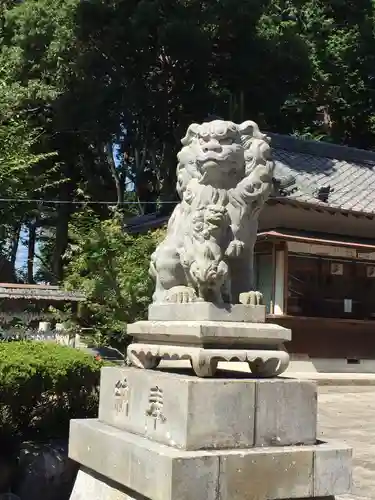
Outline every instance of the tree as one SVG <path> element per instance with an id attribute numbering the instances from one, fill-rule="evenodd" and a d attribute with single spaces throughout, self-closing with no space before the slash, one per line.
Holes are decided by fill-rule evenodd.
<path id="1" fill-rule="evenodd" d="M 306 58 L 298 40 L 290 30 L 274 31 L 267 38 L 257 29 L 262 15 L 270 0 L 245 0 L 239 5 L 236 0 L 227 0 L 202 4 L 197 0 L 152 1 L 98 0 L 29 0 L 25 2 L 9 2 L 4 13 L 1 36 L 0 63 L 8 81 L 23 91 L 15 94 L 14 110 L 24 112 L 29 126 L 42 127 L 44 134 L 43 147 L 58 154 L 49 165 L 55 166 L 54 175 L 40 192 L 41 196 L 63 202 L 45 216 L 39 212 L 37 224 L 47 229 L 54 241 L 54 249 L 50 257 L 51 276 L 54 282 L 60 282 L 64 273 L 63 255 L 67 247 L 69 222 L 77 209 L 76 201 L 116 201 L 120 208 L 125 197 L 127 183 L 133 186 L 143 213 L 160 199 L 174 199 L 176 153 L 179 141 L 190 121 L 203 120 L 211 112 L 228 115 L 229 104 L 239 97 L 240 106 L 231 106 L 232 118 L 241 119 L 249 115 L 272 128 L 285 118 L 279 107 L 291 93 L 299 91 L 306 86 Z M 110 216 L 105 206 L 96 205 L 95 211 L 101 218 Z M 29 226 L 30 240 L 34 240 L 35 226 L 34 222 Z M 28 248 L 33 254 L 33 244 Z"/>
<path id="2" fill-rule="evenodd" d="M 34 203 L 22 214 L 7 219 L 5 240 L 11 259 L 15 259 L 21 223 L 28 227 L 29 281 L 34 278 L 33 257 L 41 236 L 52 241 L 42 258 L 52 282 L 61 283 L 66 269 L 64 255 L 69 243 L 69 224 L 83 202 L 115 202 L 119 211 L 127 199 L 131 188 L 140 213 L 155 210 L 159 202 L 174 200 L 176 154 L 180 140 L 190 122 L 204 120 L 210 113 L 238 121 L 248 118 L 255 119 L 263 129 L 314 137 L 325 137 L 332 141 L 363 147 L 373 147 L 374 117 L 373 113 L 374 19 L 372 1 L 346 2 L 342 0 L 226 0 L 207 2 L 195 0 L 87 0 L 29 0 L 25 2 L 8 0 L 2 3 L 0 31 L 0 63 L 9 101 L 7 127 L 19 126 L 32 142 L 27 148 L 35 155 L 54 151 L 56 155 L 12 175 L 0 172 L 7 196 L 52 199 L 61 203 L 47 206 Z M 112 217 L 106 203 L 91 206 L 100 221 Z"/>
<path id="3" fill-rule="evenodd" d="M 49 169 L 44 167 L 54 153 L 43 152 L 40 146 L 44 133 L 38 129 L 31 129 L 28 124 L 22 112 L 14 112 L 14 102 L 23 90 L 18 86 L 9 84 L 2 74 L 0 74 L 0 189 L 2 198 L 14 200 L 10 203 L 1 203 L 2 229 L 0 248 L 1 253 L 9 259 L 14 269 L 19 240 L 21 226 L 32 216 L 26 205 L 22 205 L 22 201 L 30 197 L 38 195 L 41 187 L 47 182 L 51 173 Z M 39 152 L 34 151 L 39 148 Z"/>
<path id="4" fill-rule="evenodd" d="M 56 152 L 55 157 L 44 162 L 37 178 L 43 181 L 40 186 L 36 181 L 28 192 L 34 194 L 28 198 L 52 199 L 60 202 L 51 209 L 40 211 L 37 204 L 30 205 L 32 211 L 31 224 L 27 223 L 31 238 L 34 239 L 35 229 L 40 225 L 49 229 L 49 233 L 54 240 L 54 250 L 50 257 L 51 276 L 54 282 L 61 281 L 63 274 L 63 256 L 68 243 L 68 227 L 70 219 L 76 208 L 74 200 L 82 201 L 92 194 L 95 200 L 101 197 L 105 201 L 112 198 L 107 180 L 111 176 L 98 166 L 105 156 L 104 148 L 92 141 L 84 129 L 87 116 L 84 112 L 85 101 L 76 115 L 75 109 L 79 107 L 79 97 L 73 88 L 75 82 L 79 81 L 80 74 L 75 64 L 79 49 L 75 44 L 74 31 L 74 14 L 77 1 L 73 0 L 33 1 L 29 2 L 13 2 L 3 14 L 1 37 L 0 64 L 13 100 L 12 112 L 14 116 L 21 113 L 24 126 L 33 133 L 40 129 L 43 133 L 42 139 L 32 146 L 36 152 L 43 151 Z M 29 252 L 33 254 L 33 245 L 29 245 Z M 33 274 L 30 264 L 28 275 Z M 74 121 L 77 116 L 81 116 L 81 120 Z"/>
<path id="5" fill-rule="evenodd" d="M 87 295 L 87 301 L 80 311 L 79 320 L 82 327 L 89 328 L 99 335 L 102 342 L 123 343 L 126 331 L 126 324 L 146 317 L 154 286 L 148 274 L 148 267 L 151 254 L 164 233 L 162 230 L 134 236 L 127 233 L 122 222 L 122 217 L 116 213 L 110 220 L 100 221 L 92 212 L 75 216 L 70 226 L 71 234 L 71 242 L 66 255 L 69 262 L 65 286 L 70 289 L 80 289 Z"/>
<path id="6" fill-rule="evenodd" d="M 374 138 L 374 94 L 375 90 L 374 77 L 375 57 L 374 48 L 374 3 L 370 0 L 351 1 L 337 0 L 273 0 L 264 14 L 263 30 L 287 23 L 291 32 L 307 47 L 308 60 L 312 70 L 310 83 L 307 90 L 296 102 L 292 101 L 294 107 L 297 103 L 299 124 L 295 125 L 295 131 L 310 128 L 310 132 L 327 135 L 332 142 L 341 143 L 353 146 L 372 149 L 375 145 Z"/>

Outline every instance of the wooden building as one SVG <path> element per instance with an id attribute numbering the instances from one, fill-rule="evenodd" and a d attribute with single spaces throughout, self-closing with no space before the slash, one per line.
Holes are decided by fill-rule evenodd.
<path id="1" fill-rule="evenodd" d="M 25 337 L 29 338 L 40 337 L 41 325 L 44 325 L 46 335 L 50 335 L 54 330 L 54 316 L 51 311 L 51 307 L 61 311 L 61 317 L 70 317 L 76 313 L 78 303 L 86 299 L 81 292 L 70 292 L 59 289 L 59 287 L 46 285 L 29 285 L 16 283 L 16 279 L 12 272 L 12 267 L 3 257 L 0 260 L 0 339 Z"/>
<path id="2" fill-rule="evenodd" d="M 268 320 L 292 329 L 292 341 L 287 345 L 294 358 L 319 371 L 375 371 L 375 153 L 320 142 L 302 141 L 289 137 L 272 135 L 277 176 L 294 176 L 296 182 L 286 197 L 271 198 L 260 216 L 255 262 L 256 266 L 257 288 L 263 291 L 268 313 Z"/>

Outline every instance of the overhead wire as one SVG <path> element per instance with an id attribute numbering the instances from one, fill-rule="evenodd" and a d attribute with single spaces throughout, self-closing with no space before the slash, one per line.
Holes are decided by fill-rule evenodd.
<path id="1" fill-rule="evenodd" d="M 26 203 L 49 204 L 58 204 L 91 205 L 99 204 L 100 205 L 111 205 L 115 206 L 122 205 L 134 205 L 155 204 L 159 205 L 168 204 L 176 204 L 180 202 L 176 201 L 125 201 L 121 202 L 115 201 L 112 202 L 108 201 L 83 201 L 61 200 L 52 200 L 34 199 L 12 198 L 0 198 L 0 203 Z"/>

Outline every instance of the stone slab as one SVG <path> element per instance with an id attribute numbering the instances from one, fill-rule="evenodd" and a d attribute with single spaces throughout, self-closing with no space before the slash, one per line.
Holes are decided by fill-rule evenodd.
<path id="1" fill-rule="evenodd" d="M 174 448 L 159 444 L 107 425 L 95 420 L 71 420 L 69 450 L 69 457 L 82 465 L 152 500 L 215 500 L 216 496 L 219 471 L 219 458 L 215 455 L 210 455 L 205 452 L 183 452 Z"/>
<path id="2" fill-rule="evenodd" d="M 335 447 L 333 443 L 328 443 L 316 453 L 314 464 L 314 473 L 316 478 L 314 484 L 314 496 L 323 497 L 332 494 L 339 494 L 345 491 L 351 491 L 352 485 L 352 476 L 346 472 L 351 470 L 352 450 L 348 448 L 339 450 Z"/>
<path id="3" fill-rule="evenodd" d="M 227 305 L 220 307 L 208 302 L 195 302 L 191 303 L 172 304 L 168 303 L 162 304 L 150 304 L 148 311 L 148 320 L 153 321 L 186 321 L 190 320 L 201 321 L 237 322 L 256 323 L 265 323 L 266 311 L 264 305 L 245 305 L 241 304 L 231 305 Z"/>
<path id="4" fill-rule="evenodd" d="M 255 448 L 247 450 L 236 450 L 184 451 L 150 441 L 144 438 L 112 427 L 95 420 L 73 420 L 71 424 L 69 450 L 70 458 L 101 475 L 153 500 L 275 500 L 293 498 L 314 498 L 315 485 L 321 484 L 320 469 L 314 466 L 315 461 L 320 459 L 319 454 L 328 449 L 332 450 L 333 445 L 322 444 L 309 446 L 294 446 L 274 448 Z M 348 447 L 334 444 L 338 459 L 336 463 L 337 467 L 332 466 L 331 484 L 324 480 L 327 496 L 348 493 L 348 478 L 351 474 L 349 461 L 343 467 L 342 453 L 346 456 L 349 452 Z"/>
<path id="5" fill-rule="evenodd" d="M 246 448 L 257 446 L 279 446 L 297 444 L 314 444 L 316 440 L 317 393 L 315 383 L 290 379 L 199 379 L 193 376 L 131 368 L 104 367 L 102 371 L 101 378 L 99 412 L 99 420 L 105 423 L 174 447 L 188 450 Z"/>
<path id="6" fill-rule="evenodd" d="M 119 484 L 113 482 L 89 469 L 81 468 L 77 475 L 73 490 L 70 497 L 70 500 L 140 500 L 139 495 L 135 494 L 129 490 L 127 490 Z"/>
<path id="7" fill-rule="evenodd" d="M 101 374 L 99 417 L 101 421 L 174 447 L 191 450 L 213 448 L 245 448 L 254 445 L 254 427 L 255 385 L 252 380 L 240 380 L 198 379 L 193 376 L 174 374 L 157 371 L 141 370 L 134 368 L 126 368 L 104 367 Z"/>
<path id="8" fill-rule="evenodd" d="M 247 346 L 260 345 L 258 346 L 272 345 L 279 345 L 286 341 L 291 341 L 291 330 L 274 324 L 266 323 L 253 323 L 218 321 L 140 321 L 127 325 L 127 333 L 132 336 L 140 342 L 149 341 L 153 343 L 162 342 L 171 344 L 178 343 L 197 345 L 211 344 L 217 346 L 222 345 L 224 346 L 229 345 L 234 347 L 236 345 Z"/>
<path id="9" fill-rule="evenodd" d="M 312 498 L 314 486 L 313 463 L 313 451 L 311 447 L 307 449 L 292 446 L 289 450 L 285 448 L 267 449 L 261 450 L 257 453 L 242 455 L 230 453 L 222 459 L 220 474 L 220 489 L 221 495 L 220 500 L 266 500 L 294 498 Z"/>
<path id="10" fill-rule="evenodd" d="M 317 386 L 312 382 L 289 379 L 260 380 L 256 385 L 255 436 L 255 446 L 270 446 L 304 444 L 316 444 L 317 414 Z"/>
<path id="11" fill-rule="evenodd" d="M 147 498 L 100 475 L 89 469 L 81 468 L 78 473 L 72 493 L 69 500 L 148 500 Z M 359 497 L 350 495 L 350 496 L 345 495 L 336 498 L 342 500 L 370 500 L 369 498 Z M 310 500 L 335 500 L 335 497 L 332 496 L 326 497 L 311 497 Z M 296 500 L 302 500 L 300 499 L 293 499 Z"/>

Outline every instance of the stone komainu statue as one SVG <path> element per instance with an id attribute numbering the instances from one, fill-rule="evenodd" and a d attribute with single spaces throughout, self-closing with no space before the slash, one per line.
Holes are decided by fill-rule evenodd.
<path id="1" fill-rule="evenodd" d="M 169 221 L 166 236 L 151 257 L 150 272 L 156 281 L 154 303 L 208 301 L 219 305 L 225 303 L 261 304 L 262 295 L 254 289 L 253 255 L 257 234 L 259 212 L 273 189 L 274 164 L 271 158 L 270 138 L 261 133 L 256 123 L 249 121 L 239 124 L 228 121 L 217 120 L 207 123 L 190 125 L 182 142 L 183 147 L 178 155 L 177 176 L 177 189 L 181 201 L 176 207 Z"/>

